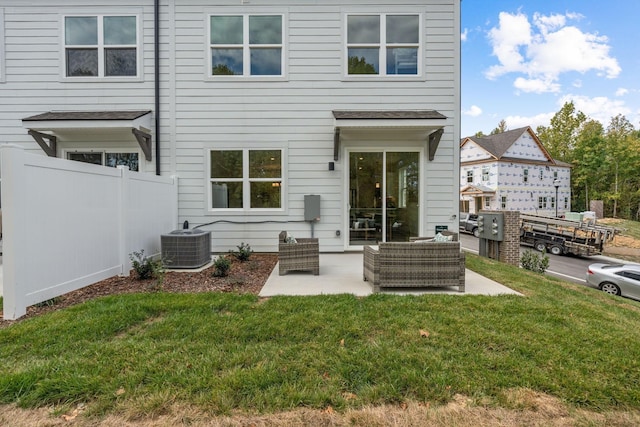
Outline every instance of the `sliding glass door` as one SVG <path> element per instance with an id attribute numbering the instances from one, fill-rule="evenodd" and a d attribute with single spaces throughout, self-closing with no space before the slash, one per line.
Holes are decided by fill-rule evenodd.
<path id="1" fill-rule="evenodd" d="M 419 152 L 368 151 L 349 152 L 349 191 L 348 198 L 349 236 L 349 246 L 374 245 L 382 241 L 408 241 L 410 236 L 418 236 L 420 227 L 419 210 L 420 179 L 419 160 Z"/>

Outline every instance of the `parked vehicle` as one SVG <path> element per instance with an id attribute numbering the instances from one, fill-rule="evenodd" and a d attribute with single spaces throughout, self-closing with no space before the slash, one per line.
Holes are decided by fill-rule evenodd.
<path id="1" fill-rule="evenodd" d="M 474 235 L 475 237 L 479 237 L 478 222 L 477 223 L 478 215 L 476 214 L 464 213 L 460 213 L 459 228 L 460 232 L 470 233 Z"/>
<path id="2" fill-rule="evenodd" d="M 578 221 L 525 214 L 520 214 L 520 240 L 523 245 L 533 246 L 537 251 L 546 251 L 556 255 L 571 254 L 581 256 L 601 255 L 605 243 L 612 240 L 619 230 L 613 227 L 602 226 L 591 222 Z"/>
<path id="3" fill-rule="evenodd" d="M 620 264 L 594 263 L 589 266 L 587 271 L 586 278 L 587 284 L 596 287 L 605 292 L 614 295 L 618 295 L 640 300 L 640 265 L 636 264 Z"/>

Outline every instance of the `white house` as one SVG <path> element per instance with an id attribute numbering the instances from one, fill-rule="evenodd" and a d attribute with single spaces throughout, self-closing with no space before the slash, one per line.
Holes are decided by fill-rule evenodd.
<path id="1" fill-rule="evenodd" d="M 560 216 L 571 210 L 570 165 L 552 158 L 530 127 L 524 127 L 489 136 L 464 138 L 461 142 L 460 194 L 461 200 L 461 209 L 466 212 L 477 212 L 481 209 L 494 210 L 515 210 L 525 213 L 549 216 Z"/>
<path id="2" fill-rule="evenodd" d="M 460 169 L 460 0 L 333 0 L 306 2 L 290 0 L 110 0 L 94 1 L 4 0 L 0 7 L 0 143 L 17 144 L 44 155 L 111 166 L 124 164 L 139 172 L 179 177 L 177 229 L 185 223 L 211 231 L 213 251 L 224 252 L 244 242 L 257 251 L 275 251 L 281 229 L 302 237 L 318 236 L 322 251 L 358 250 L 366 243 L 407 239 L 409 235 L 432 235 L 438 227 L 457 228 L 459 190 L 456 178 Z M 305 211 L 305 195 L 320 196 L 320 213 Z"/>

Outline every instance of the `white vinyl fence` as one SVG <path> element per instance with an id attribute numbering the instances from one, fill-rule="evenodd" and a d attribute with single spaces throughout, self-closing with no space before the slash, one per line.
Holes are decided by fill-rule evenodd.
<path id="1" fill-rule="evenodd" d="M 5 319 L 15 319 L 24 315 L 28 306 L 44 301 L 116 275 L 128 275 L 131 267 L 129 256 L 133 251 L 144 250 L 145 255 L 160 255 L 160 236 L 177 228 L 177 178 L 164 177 L 130 171 L 126 169 L 105 167 L 29 153 L 16 146 L 3 146 L 0 150 L 2 178 L 1 182 L 3 235 L 3 315 Z"/>

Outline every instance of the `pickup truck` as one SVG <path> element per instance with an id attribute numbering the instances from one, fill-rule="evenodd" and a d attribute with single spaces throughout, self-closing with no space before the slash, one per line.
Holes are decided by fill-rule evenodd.
<path id="1" fill-rule="evenodd" d="M 476 214 L 464 213 L 460 213 L 459 226 L 459 231 L 472 234 L 476 237 L 479 237 L 478 225 L 477 221 L 478 215 Z"/>

